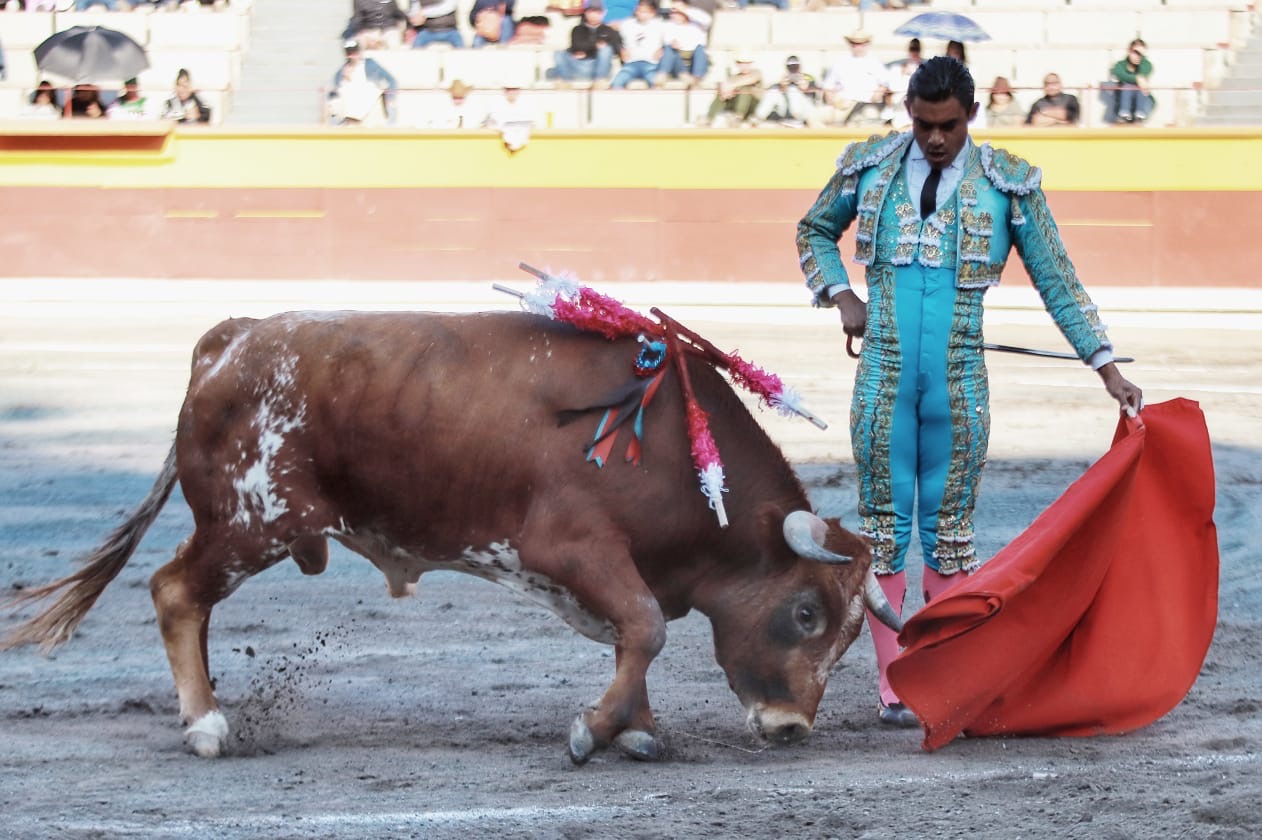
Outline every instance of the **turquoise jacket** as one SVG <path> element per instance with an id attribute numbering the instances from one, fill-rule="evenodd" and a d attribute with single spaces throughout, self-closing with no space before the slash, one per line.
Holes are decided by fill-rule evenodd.
<path id="1" fill-rule="evenodd" d="M 918 262 L 927 268 L 954 267 L 959 288 L 984 288 L 998 284 L 1011 250 L 1015 248 L 1049 313 L 1080 358 L 1085 361 L 1100 348 L 1113 349 L 1096 308 L 1075 273 L 1041 189 L 1041 171 L 1019 157 L 986 144 L 971 147 L 958 193 L 957 235 L 945 236 L 931 224 L 922 225 L 918 209 L 910 205 L 885 208 L 891 185 L 903 175 L 903 162 L 913 138 L 911 132 L 891 133 L 848 145 L 838 163 L 838 168 L 796 230 L 800 264 L 817 306 L 831 306 L 824 290 L 835 285 L 850 285 L 837 245 L 843 233 L 855 224 L 856 263 L 869 268 L 875 264 L 878 251 L 896 266 Z M 943 253 L 942 243 L 953 243 L 954 253 Z"/>

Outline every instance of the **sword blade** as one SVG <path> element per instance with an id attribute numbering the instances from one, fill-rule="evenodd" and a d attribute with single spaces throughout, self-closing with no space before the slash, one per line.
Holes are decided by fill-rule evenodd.
<path id="1" fill-rule="evenodd" d="M 1080 359 L 1077 355 L 1072 353 L 989 343 L 983 343 L 983 349 L 993 351 L 1060 359 L 1075 360 Z M 1118 363 L 1129 363 L 1134 361 L 1134 357 L 1114 357 L 1113 362 Z"/>

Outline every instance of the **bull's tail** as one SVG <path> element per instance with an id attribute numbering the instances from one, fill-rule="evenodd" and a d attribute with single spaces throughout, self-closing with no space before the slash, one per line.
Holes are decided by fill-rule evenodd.
<path id="1" fill-rule="evenodd" d="M 20 592 L 5 603 L 8 608 L 43 599 L 61 591 L 61 595 L 43 611 L 15 629 L 0 641 L 0 650 L 27 644 L 39 644 L 45 653 L 69 640 L 84 617 L 110 582 L 121 572 L 170 495 L 177 479 L 176 450 L 173 444 L 160 473 L 147 496 L 127 520 L 112 532 L 103 544 L 82 560 L 83 566 L 75 573 L 46 585 Z"/>

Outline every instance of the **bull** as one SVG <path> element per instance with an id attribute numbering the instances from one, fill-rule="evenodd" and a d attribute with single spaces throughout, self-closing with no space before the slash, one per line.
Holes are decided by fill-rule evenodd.
<path id="1" fill-rule="evenodd" d="M 49 649 L 68 640 L 105 587 L 121 571 L 178 481 L 193 517 L 194 531 L 150 580 L 151 593 L 176 688 L 186 744 L 199 757 L 223 753 L 229 729 L 210 684 L 207 637 L 212 608 L 252 576 L 290 557 L 309 576 L 326 569 L 330 537 L 367 558 L 383 573 L 390 595 L 407 596 L 427 570 L 456 570 L 493 581 L 551 609 L 585 637 L 615 646 L 615 673 L 603 696 L 571 724 L 567 749 L 576 764 L 611 745 L 639 760 L 660 757 L 645 674 L 666 640 L 666 623 L 696 608 L 710 619 L 717 660 L 744 709 L 749 729 L 767 742 L 794 743 L 808 735 L 831 668 L 859 634 L 866 606 L 891 627 L 899 623 L 871 573 L 869 548 L 863 539 L 812 513 L 806 493 L 785 458 L 721 375 L 702 360 L 690 357 L 687 368 L 697 401 L 707 412 L 728 473 L 730 527 L 720 528 L 696 486 L 679 388 L 663 387 L 643 419 L 644 459 L 638 464 L 613 457 L 601 470 L 581 457 L 595 424 L 561 420 L 605 404 L 612 385 L 627 380 L 638 348 L 632 339 L 611 341 L 526 313 L 296 313 L 220 322 L 199 340 L 172 448 L 147 498 L 71 576 L 22 593 L 23 602 L 60 594 L 47 608 L 11 633 L 4 646 L 36 642 Z"/>

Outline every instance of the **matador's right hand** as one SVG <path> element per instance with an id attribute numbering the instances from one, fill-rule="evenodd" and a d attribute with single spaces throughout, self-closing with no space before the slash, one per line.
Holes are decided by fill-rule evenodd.
<path id="1" fill-rule="evenodd" d="M 843 329 L 847 336 L 862 337 L 865 331 L 867 310 L 866 303 L 851 289 L 847 288 L 833 295 L 831 299 L 834 304 L 838 308 Z"/>

